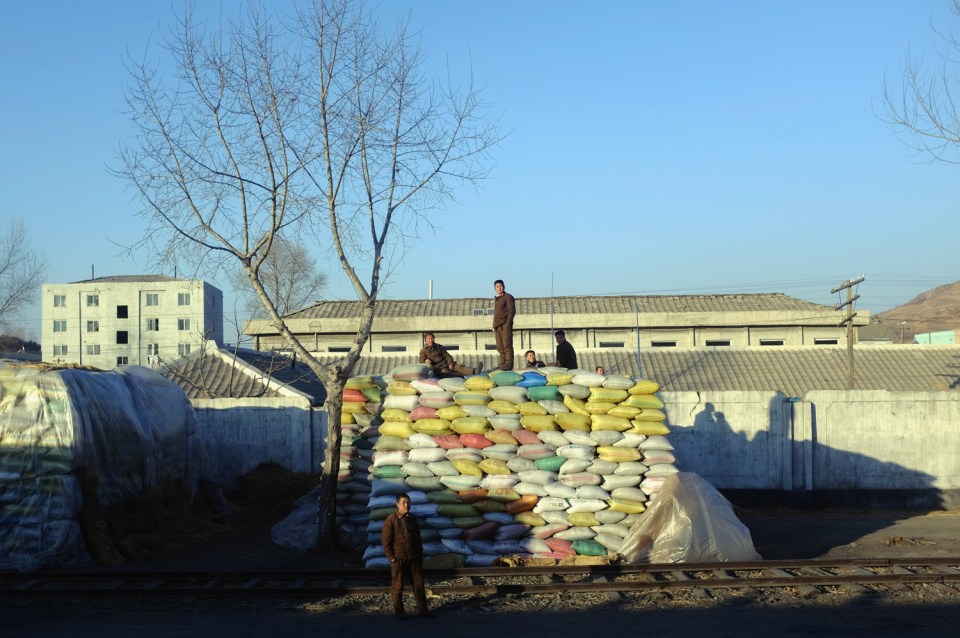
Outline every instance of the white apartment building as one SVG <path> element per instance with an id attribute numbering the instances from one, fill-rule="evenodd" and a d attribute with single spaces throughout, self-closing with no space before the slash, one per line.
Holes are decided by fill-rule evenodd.
<path id="1" fill-rule="evenodd" d="M 54 363 L 73 363 L 105 369 L 127 364 L 155 367 L 195 351 L 208 339 L 223 343 L 223 295 L 221 290 L 201 280 L 178 279 L 161 275 L 129 275 L 105 277 L 64 284 L 45 284 L 42 288 L 42 361 Z"/>

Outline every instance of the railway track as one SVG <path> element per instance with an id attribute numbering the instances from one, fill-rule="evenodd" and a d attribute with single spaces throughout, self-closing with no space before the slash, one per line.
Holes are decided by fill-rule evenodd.
<path id="1" fill-rule="evenodd" d="M 960 558 L 902 559 L 809 560 L 655 565 L 623 565 L 469 568 L 425 571 L 427 588 L 435 595 L 527 595 L 569 593 L 606 593 L 612 596 L 632 592 L 707 592 L 711 590 L 793 588 L 806 597 L 834 588 L 853 590 L 901 590 L 919 584 L 931 585 L 947 595 L 960 597 Z M 42 573 L 0 573 L 0 599 L 54 597 L 191 596 L 195 597 L 278 596 L 296 598 L 321 598 L 351 596 L 388 596 L 388 577 L 384 571 L 349 569 L 321 571 L 201 572 L 104 572 L 70 571 Z"/>

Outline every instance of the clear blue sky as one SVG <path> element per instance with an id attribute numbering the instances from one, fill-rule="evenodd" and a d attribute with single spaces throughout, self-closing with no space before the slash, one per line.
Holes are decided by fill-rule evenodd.
<path id="1" fill-rule="evenodd" d="M 495 152 L 496 166 L 480 192 L 468 188 L 434 217 L 436 236 L 428 232 L 391 275 L 384 297 L 425 298 L 432 278 L 435 297 L 492 296 L 492 280 L 502 278 L 515 296 L 778 292 L 830 305 L 838 300 L 828 292 L 842 281 L 864 273 L 859 307 L 875 313 L 906 302 L 921 291 L 960 279 L 956 255 L 960 224 L 960 167 L 930 164 L 916 158 L 874 114 L 885 76 L 896 82 L 898 65 L 908 51 L 931 54 L 930 20 L 946 25 L 951 21 L 945 0 L 706 1 L 632 2 L 383 0 L 376 9 L 388 22 L 408 12 L 429 56 L 428 72 L 473 73 L 509 135 Z M 122 258 L 122 246 L 136 241 L 143 227 L 123 183 L 107 173 L 120 143 L 133 130 L 123 112 L 124 56 L 155 48 L 178 3 L 114 0 L 85 2 L 39 0 L 4 4 L 0 41 L 0 142 L 0 224 L 18 216 L 28 221 L 33 245 L 50 259 L 48 282 L 69 282 L 96 276 L 155 272 L 146 255 Z M 353 293 L 333 261 L 318 264 L 330 277 L 329 298 L 351 299 Z M 40 337 L 38 309 L 26 321 L 27 336 Z M 200 0 L 201 10 L 215 13 L 221 4 Z M 224 2 L 227 13 L 236 13 L 237 0 Z"/>

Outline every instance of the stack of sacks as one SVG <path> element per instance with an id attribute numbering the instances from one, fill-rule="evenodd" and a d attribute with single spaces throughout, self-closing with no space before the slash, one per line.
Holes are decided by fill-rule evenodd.
<path id="1" fill-rule="evenodd" d="M 336 524 L 341 540 L 361 550 L 366 544 L 366 527 L 369 521 L 368 508 L 371 486 L 368 475 L 374 452 L 372 442 L 378 435 L 376 414 L 380 411 L 383 391 L 378 383 L 383 381 L 369 376 L 348 378 L 342 397 L 343 401 L 341 419 L 342 438 L 338 479 Z"/>
<path id="2" fill-rule="evenodd" d="M 396 494 L 407 493 L 411 498 L 411 511 L 420 521 L 426 557 L 454 553 L 468 565 L 488 565 L 505 555 L 528 555 L 558 559 L 576 555 L 612 556 L 669 474 L 677 471 L 655 382 L 560 368 L 545 368 L 439 380 L 426 378 L 425 366 L 405 366 L 394 371 L 384 402 L 370 470 L 368 545 L 364 554 L 367 567 L 387 566 L 379 538 L 385 518 L 394 511 Z"/>

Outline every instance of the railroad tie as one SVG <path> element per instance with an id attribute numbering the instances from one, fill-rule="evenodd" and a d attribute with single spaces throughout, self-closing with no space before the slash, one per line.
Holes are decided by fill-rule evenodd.
<path id="1" fill-rule="evenodd" d="M 804 584 L 792 585 L 797 592 L 801 597 L 808 598 L 816 597 L 820 594 L 820 590 L 813 586 Z M 784 570 L 777 568 L 768 568 L 764 570 L 773 577 L 783 578 L 786 582 L 794 578 L 794 575 Z"/>
<path id="2" fill-rule="evenodd" d="M 858 583 L 850 582 L 842 582 L 839 587 L 852 594 L 862 594 L 871 592 L 871 589 Z M 814 567 L 806 567 L 799 570 L 802 574 L 813 576 L 822 576 L 830 579 L 838 576 L 826 570 Z"/>
<path id="3" fill-rule="evenodd" d="M 859 566 L 853 565 L 847 568 L 853 575 L 866 577 L 868 578 L 877 576 L 874 572 Z M 882 585 L 891 591 L 903 591 L 909 588 L 901 582 L 884 582 Z"/>
<path id="4" fill-rule="evenodd" d="M 928 582 L 927 584 L 940 593 L 952 596 L 957 595 L 957 589 L 941 582 Z M 894 565 L 890 567 L 893 573 L 907 576 L 912 575 L 917 575 L 917 572 L 900 565 Z"/>
<path id="5" fill-rule="evenodd" d="M 689 590 L 692 596 L 698 599 L 705 600 L 713 599 L 711 593 L 703 588 L 693 588 Z M 696 581 L 693 579 L 684 572 L 679 570 L 675 570 L 670 572 L 669 572 L 676 580 L 683 581 Z"/>
<path id="6" fill-rule="evenodd" d="M 622 598 L 621 593 L 617 591 L 605 591 L 604 594 L 605 598 L 610 601 L 617 601 Z M 597 574 L 593 574 L 591 577 L 592 582 L 597 583 L 606 583 L 610 582 L 605 575 Z"/>

